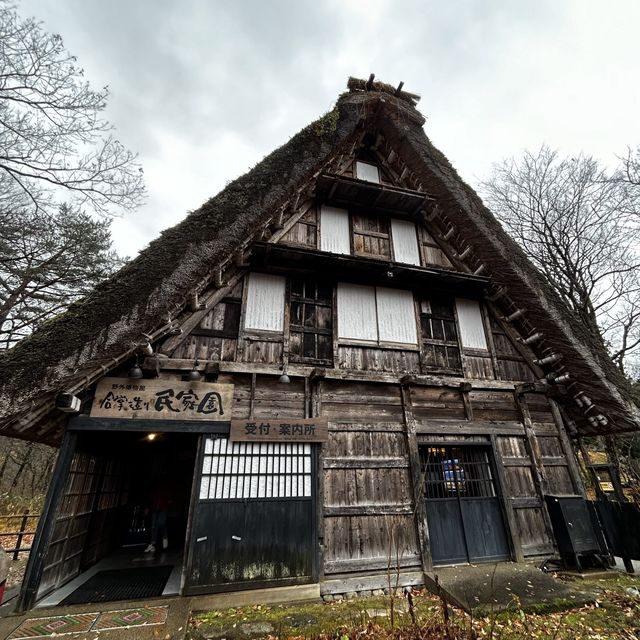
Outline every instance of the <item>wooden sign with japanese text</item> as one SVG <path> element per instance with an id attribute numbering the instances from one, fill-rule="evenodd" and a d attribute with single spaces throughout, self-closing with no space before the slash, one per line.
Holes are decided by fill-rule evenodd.
<path id="1" fill-rule="evenodd" d="M 325 442 L 328 438 L 328 422 L 327 417 L 301 419 L 289 418 L 237 420 L 232 420 L 229 441 L 252 442 Z"/>
<path id="2" fill-rule="evenodd" d="M 157 379 L 146 379 L 104 378 L 98 383 L 90 414 L 91 417 L 106 417 L 124 419 L 149 419 L 215 421 L 229 421 L 231 414 L 233 395 L 233 385 L 202 382 L 185 382 Z"/>

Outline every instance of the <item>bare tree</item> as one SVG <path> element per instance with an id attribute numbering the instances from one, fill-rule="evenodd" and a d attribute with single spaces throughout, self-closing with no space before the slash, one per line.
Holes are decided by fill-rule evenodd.
<path id="1" fill-rule="evenodd" d="M 84 78 L 82 69 L 76 66 L 74 57 L 67 52 L 60 36 L 45 32 L 34 19 L 20 19 L 13 5 L 4 0 L 0 0 L 0 173 L 1 179 L 0 211 L 9 211 L 17 201 L 24 206 L 27 201 L 37 210 L 50 207 L 64 193 L 64 199 L 105 216 L 138 206 L 144 195 L 142 173 L 134 155 L 113 138 L 111 125 L 100 115 L 106 106 L 108 90 L 93 91 Z"/>
<path id="2" fill-rule="evenodd" d="M 624 373 L 626 363 L 640 351 L 640 226 L 637 221 L 640 210 L 640 193 L 624 178 L 625 166 L 609 173 L 593 158 L 582 155 L 570 158 L 560 158 L 556 152 L 544 146 L 536 153 L 526 151 L 520 159 L 509 159 L 494 167 L 493 174 L 482 185 L 484 199 L 566 305 L 572 310 L 590 334 L 607 348 L 616 365 Z"/>

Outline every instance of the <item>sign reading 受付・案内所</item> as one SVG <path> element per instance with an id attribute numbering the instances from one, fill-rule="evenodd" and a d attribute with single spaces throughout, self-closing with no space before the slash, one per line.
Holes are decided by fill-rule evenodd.
<path id="1" fill-rule="evenodd" d="M 106 417 L 132 419 L 195 420 L 218 421 L 226 421 L 230 420 L 233 397 L 233 385 L 202 382 L 180 382 L 158 379 L 149 380 L 145 379 L 104 378 L 98 383 L 90 414 L 91 417 Z"/>
<path id="2" fill-rule="evenodd" d="M 301 419 L 289 418 L 236 420 L 232 420 L 229 439 L 232 441 L 251 442 L 325 442 L 328 438 L 328 424 L 327 417 Z"/>

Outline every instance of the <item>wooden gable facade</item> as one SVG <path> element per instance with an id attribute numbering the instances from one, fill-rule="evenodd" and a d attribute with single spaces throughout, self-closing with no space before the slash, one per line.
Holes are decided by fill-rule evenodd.
<path id="1" fill-rule="evenodd" d="M 306 582 L 317 583 L 323 595 L 386 587 L 389 566 L 400 568 L 400 584 L 420 584 L 437 565 L 524 559 L 554 554 L 555 543 L 544 495 L 585 495 L 570 437 L 609 422 L 602 408 L 577 414 L 572 363 L 533 323 L 544 303 L 534 297 L 525 306 L 506 294 L 505 280 L 520 284 L 519 266 L 505 274 L 480 256 L 477 221 L 465 223 L 459 204 L 430 188 L 415 169 L 415 150 L 408 146 L 399 126 L 393 135 L 380 124 L 380 109 L 399 98 L 379 90 L 375 98 L 356 87 L 376 117 L 360 119 L 287 196 L 251 225 L 250 230 L 185 293 L 182 311 L 139 339 L 137 346 L 86 377 L 81 391 L 69 386 L 83 401 L 79 416 L 50 418 L 66 435 L 23 592 L 22 606 L 27 608 L 120 546 L 131 515 L 140 464 L 148 476 L 179 484 L 175 522 L 184 552 L 180 593 L 196 593 Z M 143 383 L 164 399 L 152 417 L 136 417 L 132 402 Z M 176 416 L 190 400 L 192 410 L 230 384 L 232 394 L 208 415 Z M 140 460 L 150 455 L 149 434 L 167 446 L 158 450 L 156 466 Z M 122 400 L 108 403 L 98 391 L 105 378 Z M 419 113 L 405 105 L 401 116 L 421 125 Z M 133 364 L 139 364 L 144 379 L 130 378 Z M 235 429 L 244 429 L 246 438 L 234 439 Z"/>

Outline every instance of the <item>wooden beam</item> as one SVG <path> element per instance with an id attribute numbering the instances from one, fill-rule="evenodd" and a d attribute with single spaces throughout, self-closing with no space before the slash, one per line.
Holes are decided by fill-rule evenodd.
<path id="1" fill-rule="evenodd" d="M 356 457 L 324 457 L 324 469 L 369 469 L 392 468 L 405 468 L 409 466 L 408 460 L 404 457 L 391 457 L 383 458 L 375 456 L 360 456 Z"/>

